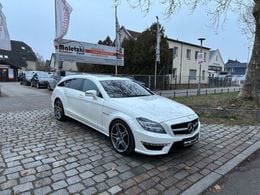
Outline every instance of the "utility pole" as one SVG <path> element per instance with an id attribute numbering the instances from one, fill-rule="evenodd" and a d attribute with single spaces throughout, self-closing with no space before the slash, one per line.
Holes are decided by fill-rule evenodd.
<path id="1" fill-rule="evenodd" d="M 156 16 L 157 22 L 157 26 L 156 41 L 156 54 L 155 67 L 154 86 L 154 90 L 156 90 L 157 80 L 157 68 L 160 63 L 160 43 L 161 35 L 160 31 L 159 20 L 158 16 Z"/>
<path id="2" fill-rule="evenodd" d="M 207 40 L 204 38 L 200 38 L 198 39 L 200 42 L 200 56 L 199 54 L 200 58 L 198 58 L 199 64 L 200 65 L 199 68 L 199 76 L 198 91 L 198 95 L 200 95 L 201 87 L 201 64 L 203 63 L 204 59 L 204 55 L 202 51 L 202 45 L 204 40 Z"/>

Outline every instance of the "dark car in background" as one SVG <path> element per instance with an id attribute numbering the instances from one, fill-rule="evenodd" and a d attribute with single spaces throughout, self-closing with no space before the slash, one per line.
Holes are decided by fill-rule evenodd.
<path id="1" fill-rule="evenodd" d="M 51 80 L 52 74 L 51 74 L 47 72 L 38 72 L 34 74 L 32 78 L 31 85 L 33 87 L 41 88 L 42 87 L 47 88 L 50 80 Z"/>

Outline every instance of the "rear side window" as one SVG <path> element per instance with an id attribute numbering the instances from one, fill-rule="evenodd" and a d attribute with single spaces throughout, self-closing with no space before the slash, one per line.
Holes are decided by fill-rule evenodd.
<path id="1" fill-rule="evenodd" d="M 82 91 L 83 83 L 83 79 L 77 78 L 76 79 L 72 79 L 70 83 L 70 86 L 69 87 L 73 89 Z"/>

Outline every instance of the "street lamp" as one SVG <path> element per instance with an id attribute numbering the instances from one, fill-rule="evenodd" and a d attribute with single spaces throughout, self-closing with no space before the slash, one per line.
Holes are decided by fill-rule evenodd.
<path id="1" fill-rule="evenodd" d="M 199 65 L 200 63 L 199 70 L 199 78 L 198 91 L 198 95 L 200 95 L 201 83 L 201 67 L 202 61 L 200 58 L 199 60 Z M 202 45 L 204 40 L 207 40 L 204 38 L 200 38 L 198 39 L 200 42 L 200 56 L 203 56 L 203 61 L 204 60 L 204 56 L 202 52 Z"/>
<path id="2" fill-rule="evenodd" d="M 156 83 L 157 77 L 156 79 L 157 75 L 157 68 L 160 63 L 160 35 L 161 37 L 160 31 L 159 20 L 158 16 L 156 16 L 157 22 L 156 40 L 156 52 L 155 67 L 154 82 L 154 90 L 156 90 L 156 86 L 157 82 Z"/>

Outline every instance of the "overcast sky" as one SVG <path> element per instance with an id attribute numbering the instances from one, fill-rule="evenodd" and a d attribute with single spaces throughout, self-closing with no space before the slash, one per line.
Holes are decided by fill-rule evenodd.
<path id="1" fill-rule="evenodd" d="M 210 23 L 210 19 L 207 15 L 204 10 L 198 10 L 192 14 L 189 10 L 183 9 L 174 14 L 170 18 L 166 19 L 163 13 L 164 9 L 162 5 L 158 3 L 154 0 L 150 12 L 146 14 L 138 9 L 132 9 L 127 2 L 123 0 L 118 9 L 118 13 L 119 23 L 128 29 L 141 32 L 150 26 L 156 19 L 158 15 L 160 19 L 160 23 L 164 26 L 166 35 L 171 38 L 195 44 L 199 44 L 198 37 L 205 37 L 204 46 L 214 49 L 219 49 L 225 63 L 229 59 L 236 59 L 245 63 L 248 58 L 248 52 L 249 42 L 241 32 L 240 25 L 238 21 L 238 16 L 230 13 L 228 21 L 216 33 L 216 29 Z M 7 23 L 10 36 L 12 40 L 16 40 L 23 41 L 33 48 L 33 50 L 41 55 L 45 60 L 50 58 L 52 52 L 54 52 L 53 41 L 55 33 L 54 0 L 0 0 L 3 6 L 3 11 L 7 19 Z M 115 24 L 113 0 L 67 0 L 73 9 L 68 34 L 63 38 L 87 42 L 95 43 L 99 40 L 104 39 L 108 34 L 113 40 L 115 36 Z"/>

